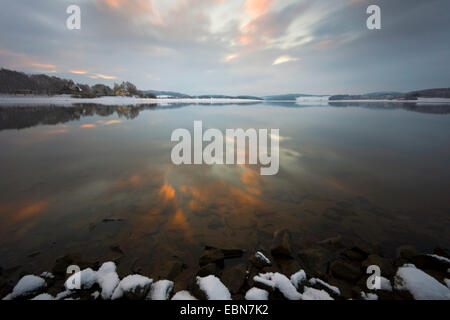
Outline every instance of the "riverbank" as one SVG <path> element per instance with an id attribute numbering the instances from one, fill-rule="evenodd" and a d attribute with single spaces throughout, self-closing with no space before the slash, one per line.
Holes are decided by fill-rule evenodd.
<path id="1" fill-rule="evenodd" d="M 57 258 L 51 271 L 44 271 L 39 275 L 23 275 L 17 283 L 5 282 L 0 287 L 0 296 L 5 300 L 23 299 L 42 300 L 58 300 L 67 299 L 74 300 L 119 299 L 142 300 L 269 300 L 341 300 L 345 299 L 362 300 L 412 300 L 450 299 L 450 258 L 447 250 L 436 248 L 432 254 L 419 253 L 412 246 L 402 246 L 397 248 L 396 257 L 391 259 L 382 257 L 375 249 L 348 242 L 339 236 L 321 241 L 312 246 L 294 253 L 291 248 L 289 231 L 279 229 L 274 235 L 270 250 L 260 250 L 250 253 L 248 261 L 241 261 L 245 251 L 238 249 L 225 249 L 206 246 L 198 262 L 198 266 L 187 266 L 180 262 L 174 262 L 167 266 L 165 277 L 156 278 L 145 274 L 117 274 L 117 265 L 120 261 L 86 263 L 80 254 L 71 254 Z M 381 272 L 378 278 L 367 278 L 374 274 L 366 272 L 370 266 L 378 266 Z M 78 265 L 81 271 L 68 277 L 66 270 L 70 265 Z M 79 279 L 80 290 L 73 289 Z M 6 274 L 2 270 L 2 278 Z"/>

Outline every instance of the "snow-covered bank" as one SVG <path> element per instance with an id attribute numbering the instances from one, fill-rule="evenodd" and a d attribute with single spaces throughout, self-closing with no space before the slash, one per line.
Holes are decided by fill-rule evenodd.
<path id="1" fill-rule="evenodd" d="M 227 103 L 231 104 L 236 103 L 250 103 L 261 102 L 261 100 L 241 99 L 219 98 L 203 99 L 205 98 L 182 98 L 156 99 L 132 97 L 110 96 L 95 98 L 74 98 L 69 95 L 45 96 L 34 95 L 26 96 L 0 95 L 0 105 L 49 105 L 70 106 L 76 104 L 94 104 L 110 106 L 123 105 L 162 104 L 160 105 L 182 103 L 199 104 L 222 104 Z"/>
<path id="2" fill-rule="evenodd" d="M 328 100 L 328 102 L 333 103 L 340 103 L 359 102 L 363 102 L 368 103 L 366 102 L 375 103 L 414 103 L 419 105 L 424 104 L 422 105 L 433 104 L 450 104 L 450 99 L 446 98 L 419 98 L 416 100 L 407 100 L 391 99 L 393 100 L 385 99 L 373 99 L 343 100 Z"/>
<path id="3" fill-rule="evenodd" d="M 51 272 L 41 272 L 41 276 L 29 275 L 21 277 L 15 286 L 10 286 L 8 291 L 2 291 L 3 300 L 207 300 L 270 300 L 274 299 L 297 300 L 389 300 L 430 299 L 450 300 L 449 275 L 450 260 L 447 250 L 435 250 L 435 254 L 419 254 L 412 246 L 400 246 L 397 251 L 397 258 L 389 260 L 356 246 L 344 247 L 338 238 L 331 238 L 317 243 L 320 249 L 312 247 L 307 249 L 310 257 L 300 252 L 298 256 L 303 258 L 297 262 L 289 250 L 288 237 L 276 237 L 269 254 L 258 251 L 250 256 L 246 264 L 224 267 L 224 259 L 242 258 L 243 251 L 238 249 L 222 249 L 206 246 L 197 268 L 190 268 L 188 274 L 179 268 L 177 276 L 172 269 L 164 276 L 155 277 L 133 273 L 129 275 L 118 276 L 116 262 L 108 262 L 85 268 L 69 276 L 65 272 L 67 263 L 75 263 L 75 256 L 58 258 Z M 333 251 L 331 263 L 326 262 L 328 271 L 318 271 L 325 261 L 324 259 L 312 270 L 309 261 L 319 253 L 327 255 L 322 249 Z M 378 280 L 379 287 L 369 287 L 368 283 L 376 284 L 368 278 L 373 276 L 366 273 L 367 266 L 379 265 L 382 273 Z M 62 267 L 62 261 L 68 262 Z M 410 262 L 415 261 L 417 266 Z"/>

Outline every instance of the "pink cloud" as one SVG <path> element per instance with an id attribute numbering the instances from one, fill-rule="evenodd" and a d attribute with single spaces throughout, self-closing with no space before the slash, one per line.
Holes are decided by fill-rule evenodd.
<path id="1" fill-rule="evenodd" d="M 256 17 L 266 13 L 270 8 L 275 0 L 247 0 L 245 4 L 245 9 L 248 14 L 253 17 Z"/>

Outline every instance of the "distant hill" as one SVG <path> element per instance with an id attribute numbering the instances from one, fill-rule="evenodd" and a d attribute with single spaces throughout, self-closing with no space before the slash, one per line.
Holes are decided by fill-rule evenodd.
<path id="1" fill-rule="evenodd" d="M 414 91 L 409 92 L 405 93 L 393 92 L 379 92 L 371 93 L 360 95 L 334 95 L 329 98 L 330 101 L 349 100 L 416 100 L 419 98 L 450 98 L 450 88 L 437 88 L 435 89 L 430 89 Z"/>
<path id="2" fill-rule="evenodd" d="M 280 95 L 264 96 L 263 99 L 265 100 L 272 101 L 270 100 L 287 101 L 296 101 L 297 98 L 302 97 L 325 97 L 328 95 L 319 95 L 301 94 L 284 94 Z"/>
<path id="3" fill-rule="evenodd" d="M 254 96 L 249 96 L 243 95 L 239 96 L 217 95 L 202 95 L 194 96 L 172 91 L 168 91 L 148 90 L 144 90 L 146 91 L 141 91 L 146 94 L 151 93 L 157 96 L 161 97 L 165 97 L 170 98 L 168 97 L 177 98 L 192 98 L 209 99 L 213 98 L 220 99 L 244 99 L 259 100 L 263 100 L 262 98 Z"/>
<path id="4" fill-rule="evenodd" d="M 149 94 L 150 93 L 155 95 L 156 96 L 166 96 L 178 98 L 191 98 L 191 96 L 186 94 L 181 93 L 172 91 L 167 91 L 149 90 L 148 90 L 141 91 L 145 94 Z"/>

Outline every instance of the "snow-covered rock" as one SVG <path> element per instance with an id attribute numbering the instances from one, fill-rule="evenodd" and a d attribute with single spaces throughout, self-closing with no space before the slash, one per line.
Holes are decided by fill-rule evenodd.
<path id="1" fill-rule="evenodd" d="M 62 292 L 61 292 L 56 295 L 55 300 L 60 300 L 64 299 L 73 294 L 74 293 L 70 290 L 66 290 Z"/>
<path id="2" fill-rule="evenodd" d="M 361 292 L 361 295 L 362 299 L 367 300 L 378 300 L 378 296 L 376 294 L 370 293 Z"/>
<path id="3" fill-rule="evenodd" d="M 102 289 L 101 294 L 102 299 L 106 300 L 110 299 L 118 285 L 120 281 L 118 274 L 116 272 L 116 266 L 114 262 L 106 262 L 101 266 L 97 272 L 97 282 Z"/>
<path id="4" fill-rule="evenodd" d="M 160 280 L 152 284 L 149 296 L 146 298 L 150 298 L 152 300 L 168 300 L 171 293 L 173 289 L 174 284 L 172 281 L 166 280 Z"/>
<path id="5" fill-rule="evenodd" d="M 386 278 L 381 276 L 380 279 L 380 290 L 384 291 L 388 291 L 392 292 L 393 290 L 392 286 L 389 280 L 389 279 Z"/>
<path id="6" fill-rule="evenodd" d="M 198 300 L 187 291 L 183 290 L 178 292 L 173 296 L 171 300 L 186 300 L 184 301 L 193 300 Z"/>
<path id="7" fill-rule="evenodd" d="M 450 287 L 450 279 L 444 279 L 444 281 L 446 284 L 449 289 Z"/>
<path id="8" fill-rule="evenodd" d="M 13 289 L 11 294 L 11 298 L 14 299 L 21 297 L 28 297 L 33 295 L 44 289 L 46 287 L 46 283 L 44 279 L 40 277 L 33 275 L 27 275 L 22 277 Z"/>
<path id="9" fill-rule="evenodd" d="M 72 289 L 80 289 L 76 287 L 79 285 L 81 289 L 90 289 L 97 281 L 97 273 L 90 268 L 88 268 L 78 272 L 77 272 L 73 274 L 66 280 L 65 284 L 65 288 L 69 290 Z"/>
<path id="10" fill-rule="evenodd" d="M 100 292 L 98 291 L 96 291 L 92 293 L 91 295 L 95 301 L 96 300 L 97 300 L 100 295 Z"/>
<path id="11" fill-rule="evenodd" d="M 298 289 L 300 284 L 306 280 L 307 278 L 306 274 L 304 270 L 301 270 L 297 272 L 296 273 L 291 275 L 290 279 L 291 283 L 295 286 L 296 289 Z"/>
<path id="12" fill-rule="evenodd" d="M 399 268 L 394 280 L 394 287 L 398 290 L 408 290 L 416 300 L 450 300 L 450 289 L 442 284 L 434 278 L 412 265 L 405 264 L 404 266 Z"/>
<path id="13" fill-rule="evenodd" d="M 266 273 L 264 274 L 260 274 L 254 277 L 254 281 L 261 283 L 274 289 L 278 289 L 284 296 L 286 298 L 290 300 L 301 300 L 301 294 L 297 292 L 296 288 L 294 286 L 289 279 L 285 276 L 279 273 Z"/>
<path id="14" fill-rule="evenodd" d="M 311 278 L 309 281 L 310 285 L 314 285 L 318 284 L 327 289 L 334 294 L 339 295 L 341 294 L 339 287 L 333 286 L 320 279 L 316 278 Z"/>
<path id="15" fill-rule="evenodd" d="M 32 300 L 54 300 L 54 297 L 47 293 L 42 293 L 44 294 L 41 294 L 31 299 Z"/>
<path id="16" fill-rule="evenodd" d="M 111 299 L 117 299 L 121 298 L 125 296 L 129 299 L 134 300 L 139 299 L 143 299 L 147 294 L 153 281 L 153 280 L 141 275 L 136 274 L 134 275 L 130 275 L 122 279 L 112 295 Z"/>
<path id="17" fill-rule="evenodd" d="M 54 277 L 54 275 L 50 272 L 44 272 L 40 275 L 42 278 L 53 279 Z"/>
<path id="18" fill-rule="evenodd" d="M 269 293 L 265 290 L 257 288 L 252 288 L 248 290 L 245 296 L 245 300 L 268 300 L 269 296 Z"/>
<path id="19" fill-rule="evenodd" d="M 219 278 L 218 278 L 213 275 L 210 275 L 206 277 L 196 277 L 197 284 L 202 291 L 206 294 L 208 300 L 231 300 L 231 295 L 229 291 L 225 285 L 221 282 Z"/>
<path id="20" fill-rule="evenodd" d="M 2 298 L 2 300 L 9 301 L 9 300 L 13 300 L 12 295 L 11 293 L 6 296 Z"/>
<path id="21" fill-rule="evenodd" d="M 440 256 L 435 254 L 427 254 L 430 256 L 436 259 L 447 263 L 450 264 L 450 259 L 449 259 L 445 257 Z"/>
<path id="22" fill-rule="evenodd" d="M 301 296 L 302 300 L 334 300 L 325 290 L 321 290 L 305 286 L 303 294 Z"/>

